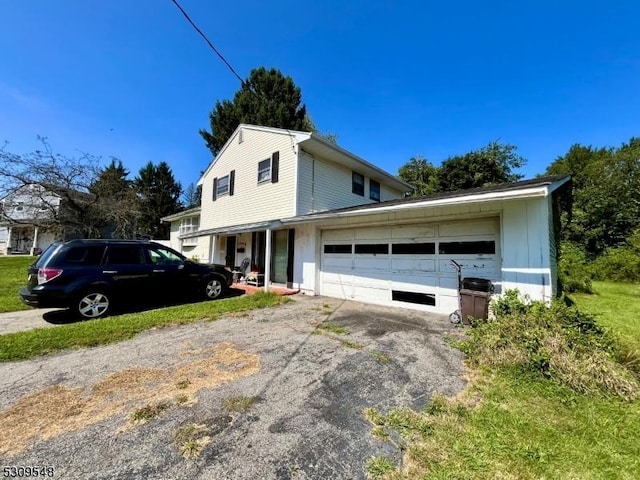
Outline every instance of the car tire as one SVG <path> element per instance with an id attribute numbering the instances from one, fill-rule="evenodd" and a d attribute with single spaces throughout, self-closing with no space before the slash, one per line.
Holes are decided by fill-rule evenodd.
<path id="1" fill-rule="evenodd" d="M 112 301 L 111 294 L 104 290 L 94 289 L 90 289 L 78 297 L 75 306 L 76 313 L 82 318 L 86 320 L 105 317 L 110 311 L 112 307 Z"/>
<path id="2" fill-rule="evenodd" d="M 461 313 L 458 309 L 449 315 L 449 319 L 450 323 L 454 324 L 458 324 L 461 323 L 462 319 Z"/>
<path id="3" fill-rule="evenodd" d="M 218 298 L 222 293 L 224 289 L 224 285 L 222 280 L 218 277 L 210 277 L 205 281 L 203 291 L 205 298 L 211 300 Z"/>

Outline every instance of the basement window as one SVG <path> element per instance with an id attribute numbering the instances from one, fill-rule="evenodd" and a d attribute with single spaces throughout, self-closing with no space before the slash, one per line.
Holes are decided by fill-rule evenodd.
<path id="1" fill-rule="evenodd" d="M 433 306 L 436 306 L 435 294 L 430 294 L 413 292 L 396 290 L 392 290 L 392 300 L 395 301 L 418 304 Z"/>
<path id="2" fill-rule="evenodd" d="M 435 254 L 435 243 L 431 242 L 432 243 L 397 243 L 392 245 L 392 254 L 408 255 L 415 254 Z"/>
<path id="3" fill-rule="evenodd" d="M 453 254 L 457 255 L 476 254 L 495 254 L 495 241 L 469 241 L 465 242 L 443 242 L 439 244 L 439 254 Z"/>
<path id="4" fill-rule="evenodd" d="M 389 247 L 387 243 L 383 244 L 355 244 L 355 254 L 389 254 Z"/>
<path id="5" fill-rule="evenodd" d="M 325 244 L 324 247 L 324 254 L 352 254 L 352 244 Z"/>

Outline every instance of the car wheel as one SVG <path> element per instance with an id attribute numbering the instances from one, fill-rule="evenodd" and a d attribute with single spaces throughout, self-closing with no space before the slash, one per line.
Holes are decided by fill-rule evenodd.
<path id="1" fill-rule="evenodd" d="M 207 299 L 214 299 L 218 298 L 221 294 L 223 290 L 223 285 L 220 279 L 214 277 L 207 280 L 204 287 L 204 293 Z"/>
<path id="2" fill-rule="evenodd" d="M 80 297 L 76 305 L 77 312 L 82 318 L 87 319 L 101 318 L 107 315 L 111 306 L 110 295 L 102 291 L 89 291 Z"/>
<path id="3" fill-rule="evenodd" d="M 461 314 L 459 310 L 456 310 L 449 315 L 449 321 L 454 324 L 456 324 L 460 323 L 462 319 Z"/>

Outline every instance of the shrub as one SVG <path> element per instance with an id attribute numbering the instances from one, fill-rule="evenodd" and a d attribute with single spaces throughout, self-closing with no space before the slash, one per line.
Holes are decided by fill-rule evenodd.
<path id="1" fill-rule="evenodd" d="M 598 280 L 606 280 L 636 282 L 640 282 L 640 251 L 630 245 L 625 245 L 608 249 L 599 257 L 595 260 L 593 266 L 594 278 Z"/>
<path id="2" fill-rule="evenodd" d="M 583 393 L 614 395 L 626 400 L 636 399 L 640 392 L 640 385 L 632 373 L 617 361 L 620 357 L 617 345 L 609 334 L 597 324 L 595 318 L 559 301 L 548 307 L 539 302 L 530 302 L 517 296 L 517 292 L 509 291 L 495 304 L 496 320 L 477 324 L 469 333 L 469 339 L 461 345 L 472 363 L 492 367 L 513 368 L 538 374 Z"/>
<path id="3" fill-rule="evenodd" d="M 580 246 L 571 242 L 562 242 L 560 246 L 560 255 L 558 265 L 558 274 L 562 291 L 569 293 L 578 292 L 589 293 L 593 293 L 592 286 L 592 269 L 585 253 Z"/>

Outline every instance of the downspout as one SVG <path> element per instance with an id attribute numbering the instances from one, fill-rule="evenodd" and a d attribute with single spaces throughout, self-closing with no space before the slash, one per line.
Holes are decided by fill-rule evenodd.
<path id="1" fill-rule="evenodd" d="M 312 173 L 311 194 L 311 213 L 315 212 L 315 156 L 312 156 Z"/>

